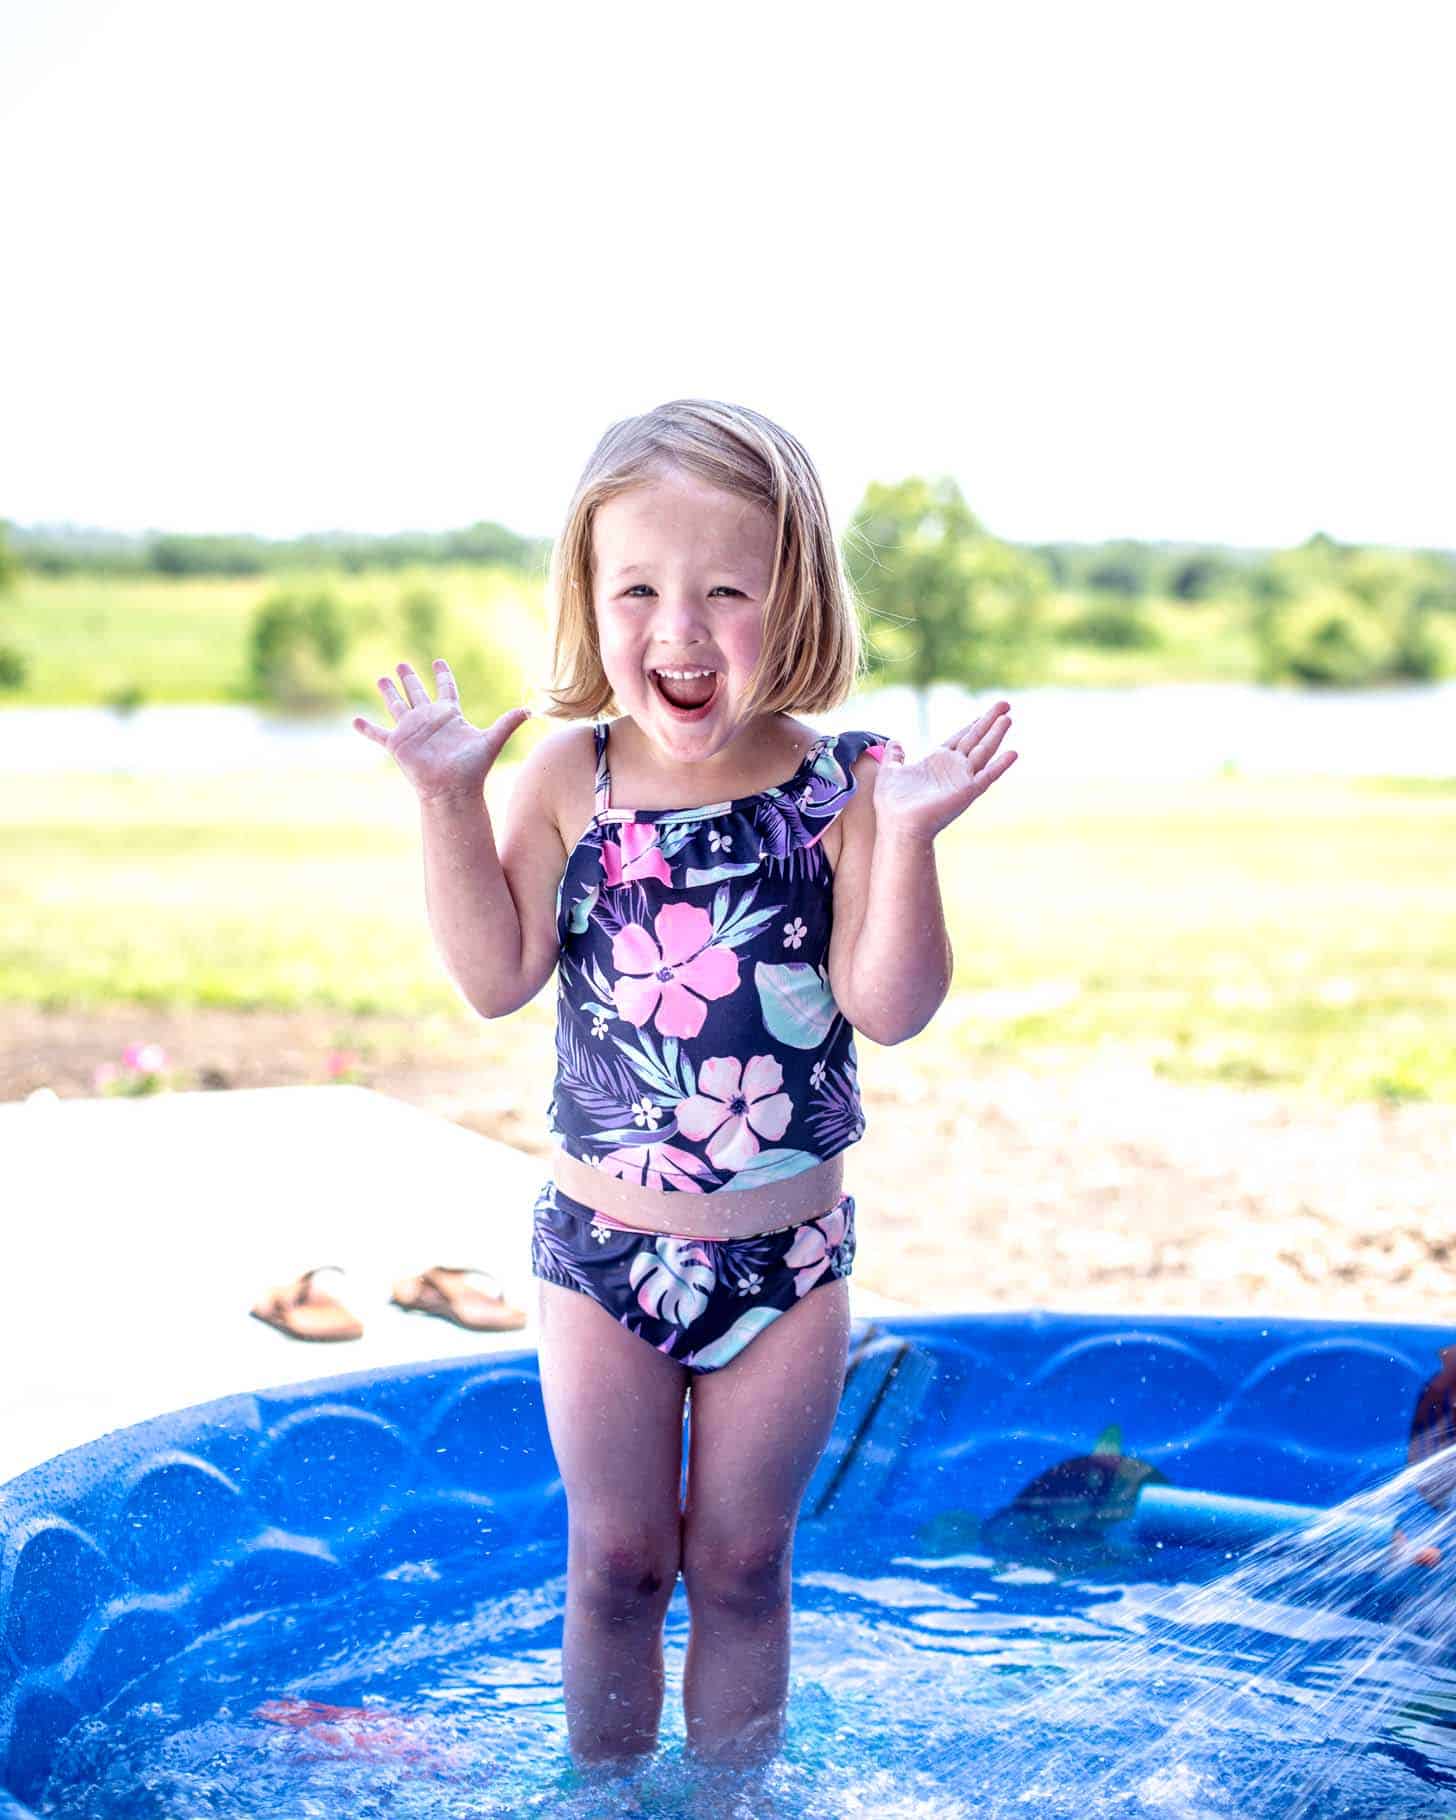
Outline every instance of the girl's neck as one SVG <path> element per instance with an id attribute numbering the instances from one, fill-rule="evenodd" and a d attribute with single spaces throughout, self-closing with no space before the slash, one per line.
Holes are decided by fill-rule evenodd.
<path id="1" fill-rule="evenodd" d="M 813 730 L 781 713 L 759 716 L 745 725 L 721 751 L 702 763 L 680 764 L 658 754 L 636 723 L 626 715 L 610 723 L 607 760 L 612 775 L 612 804 L 643 809 L 694 807 L 713 801 L 729 801 L 751 796 L 782 783 L 796 768 L 815 736 Z"/>

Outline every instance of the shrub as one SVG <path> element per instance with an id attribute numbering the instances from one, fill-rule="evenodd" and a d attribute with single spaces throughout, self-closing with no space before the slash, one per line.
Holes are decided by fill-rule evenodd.
<path id="1" fill-rule="evenodd" d="M 157 573 L 175 576 L 213 575 L 246 576 L 262 573 L 267 565 L 263 540 L 243 535 L 205 535 L 165 534 L 152 539 L 147 552 L 150 565 Z"/>
<path id="2" fill-rule="evenodd" d="M 1174 564 L 1168 577 L 1167 588 L 1172 598 L 1186 602 L 1200 602 L 1236 588 L 1240 580 L 1239 570 L 1227 557 L 1215 552 L 1195 554 Z"/>
<path id="3" fill-rule="evenodd" d="M 442 608 L 438 595 L 428 588 L 417 587 L 407 591 L 400 601 L 399 616 L 405 640 L 412 648 L 429 651 L 437 656 L 442 624 Z"/>
<path id="4" fill-rule="evenodd" d="M 1255 610 L 1252 623 L 1259 654 L 1261 681 L 1294 680 L 1318 685 L 1352 687 L 1370 684 L 1394 675 L 1400 647 L 1385 616 L 1348 591 L 1323 582 L 1291 600 L 1263 600 Z"/>
<path id="5" fill-rule="evenodd" d="M 268 595 L 254 611 L 250 632 L 250 677 L 253 696 L 294 712 L 337 704 L 347 698 L 347 688 L 340 673 L 350 640 L 350 630 L 343 608 L 332 590 L 320 589 L 305 593 L 286 590 Z"/>
<path id="6" fill-rule="evenodd" d="M 1139 597 L 1148 591 L 1152 557 L 1146 546 L 1126 540 L 1103 546 L 1086 568 L 1084 576 L 1085 585 L 1095 591 L 1131 598 Z"/>
<path id="7" fill-rule="evenodd" d="M 1078 642 L 1110 649 L 1150 648 L 1160 642 L 1158 631 L 1140 608 L 1131 601 L 1122 603 L 1109 601 L 1092 606 L 1065 624 L 1059 635 L 1064 642 Z"/>

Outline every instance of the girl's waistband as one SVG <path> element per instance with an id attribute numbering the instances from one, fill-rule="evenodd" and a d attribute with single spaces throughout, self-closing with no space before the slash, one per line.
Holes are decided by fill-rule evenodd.
<path id="1" fill-rule="evenodd" d="M 584 1221 L 635 1235 L 712 1242 L 699 1234 L 664 1233 L 652 1228 L 640 1228 L 620 1222 L 572 1197 L 559 1187 L 553 1178 L 548 1178 L 542 1188 L 536 1204 L 539 1210 L 542 1200 L 549 1200 L 557 1210 Z M 846 1193 L 841 1195 L 832 1206 L 818 1214 L 808 1215 L 806 1219 L 820 1218 L 840 1208 L 853 1205 L 853 1197 Z M 796 1221 L 787 1226 L 749 1235 L 754 1238 L 767 1237 L 791 1230 L 804 1221 Z"/>

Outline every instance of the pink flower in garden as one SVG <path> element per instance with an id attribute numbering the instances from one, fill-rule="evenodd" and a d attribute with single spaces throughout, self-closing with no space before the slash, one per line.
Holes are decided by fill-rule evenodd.
<path id="1" fill-rule="evenodd" d="M 640 1029 L 655 1012 L 654 1026 L 662 1036 L 696 1037 L 706 1017 L 706 1001 L 732 993 L 739 983 L 738 957 L 730 948 L 710 946 L 714 926 L 706 911 L 697 906 L 675 903 L 667 905 L 654 916 L 655 941 L 639 923 L 626 924 L 612 940 L 612 964 L 625 976 L 613 983 L 613 998 L 622 1017 Z"/>
<path id="2" fill-rule="evenodd" d="M 708 1139 L 707 1155 L 716 1169 L 741 1170 L 761 1148 L 756 1134 L 774 1141 L 783 1136 L 793 1110 L 790 1097 L 778 1091 L 784 1079 L 780 1063 L 770 1055 L 752 1056 L 745 1068 L 736 1057 L 718 1057 L 705 1060 L 698 1072 L 698 1092 L 680 1101 L 675 1109 L 680 1133 L 696 1141 Z"/>
<path id="3" fill-rule="evenodd" d="M 670 871 L 657 843 L 657 828 L 653 823 L 620 823 L 620 842 L 603 838 L 601 849 L 605 884 L 610 887 L 650 877 L 670 886 Z"/>
<path id="4" fill-rule="evenodd" d="M 817 1218 L 804 1222 L 797 1227 L 792 1245 L 783 1262 L 795 1272 L 795 1297 L 801 1297 L 819 1281 L 829 1264 L 830 1256 L 843 1242 L 847 1227 L 846 1217 L 840 1206 Z"/>
<path id="5" fill-rule="evenodd" d="M 161 1047 L 155 1043 L 141 1044 L 134 1043 L 127 1046 L 123 1053 L 123 1066 L 145 1073 L 161 1072 L 167 1065 L 167 1059 Z"/>

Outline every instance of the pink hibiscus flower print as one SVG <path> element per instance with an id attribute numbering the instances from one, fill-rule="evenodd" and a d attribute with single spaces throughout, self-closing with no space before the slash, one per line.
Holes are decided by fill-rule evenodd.
<path id="1" fill-rule="evenodd" d="M 800 1298 L 819 1281 L 844 1239 L 847 1227 L 846 1217 L 842 1207 L 836 1207 L 818 1218 L 803 1222 L 797 1229 L 790 1249 L 782 1261 L 795 1272 L 795 1296 Z"/>
<path id="2" fill-rule="evenodd" d="M 613 984 L 613 998 L 622 1017 L 640 1029 L 651 1017 L 660 1035 L 690 1038 L 698 1035 L 706 1016 L 706 1000 L 722 998 L 735 990 L 739 982 L 739 960 L 731 948 L 712 946 L 713 924 L 707 912 L 698 906 L 675 903 L 664 906 L 653 919 L 656 940 L 638 923 L 627 923 L 612 940 L 612 963 L 623 976 Z"/>
<path id="3" fill-rule="evenodd" d="M 675 1110 L 680 1133 L 694 1141 L 708 1140 L 707 1155 L 714 1167 L 732 1172 L 741 1169 L 760 1151 L 759 1136 L 775 1141 L 784 1135 L 792 1112 L 791 1097 L 778 1091 L 783 1081 L 782 1067 L 771 1055 L 752 1056 L 745 1068 L 736 1057 L 718 1057 L 705 1060 L 698 1072 L 698 1092 L 678 1102 Z"/>
<path id="4" fill-rule="evenodd" d="M 605 885 L 611 887 L 651 877 L 666 885 L 671 885 L 670 871 L 657 843 L 657 826 L 650 823 L 621 823 L 620 828 L 620 841 L 603 839 L 601 849 Z"/>

